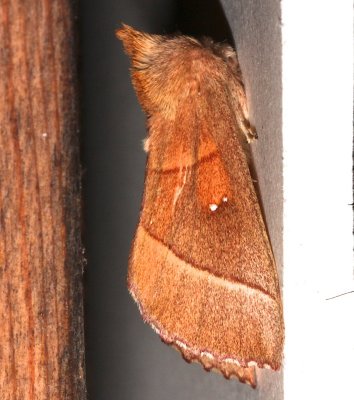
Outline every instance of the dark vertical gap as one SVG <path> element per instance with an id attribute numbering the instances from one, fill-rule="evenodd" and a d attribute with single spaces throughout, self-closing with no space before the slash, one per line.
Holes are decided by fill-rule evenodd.
<path id="1" fill-rule="evenodd" d="M 232 45 L 234 44 L 230 27 L 229 26 L 223 9 L 219 1 L 185 0 L 177 2 L 179 4 L 176 15 L 176 29 L 180 31 L 184 34 L 195 36 L 210 36 L 216 41 L 223 42 L 227 42 Z"/>
<path id="2" fill-rule="evenodd" d="M 80 36 L 81 136 L 83 173 L 84 241 L 86 250 L 87 264 L 85 271 L 85 323 L 88 400 L 124 400 L 197 399 L 234 398 L 235 393 L 240 393 L 240 386 L 236 381 L 227 382 L 217 374 L 204 372 L 200 366 L 188 366 L 175 351 L 160 343 L 155 333 L 143 323 L 136 306 L 129 295 L 126 286 L 126 278 L 130 246 L 138 219 L 143 186 L 145 155 L 142 150 L 141 140 L 145 137 L 145 118 L 134 94 L 128 73 L 129 62 L 114 34 L 115 30 L 124 22 L 139 30 L 160 34 L 177 32 L 195 36 L 210 36 L 215 40 L 233 44 L 231 31 L 219 1 L 182 0 L 86 0 L 80 2 L 78 21 Z"/>

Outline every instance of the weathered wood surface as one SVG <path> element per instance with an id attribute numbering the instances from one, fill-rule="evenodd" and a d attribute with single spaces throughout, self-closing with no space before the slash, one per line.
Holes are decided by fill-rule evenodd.
<path id="1" fill-rule="evenodd" d="M 80 227 L 81 210 L 80 197 L 80 170 L 79 155 L 75 40 L 73 4 L 68 0 L 0 0 L 0 370 L 0 400 L 53 399 L 67 399 L 80 400 L 85 398 L 82 274 L 83 264 Z"/>

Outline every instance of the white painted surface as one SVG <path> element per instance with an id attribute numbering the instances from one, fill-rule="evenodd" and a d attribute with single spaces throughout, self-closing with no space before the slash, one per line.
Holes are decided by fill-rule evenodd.
<path id="1" fill-rule="evenodd" d="M 284 396 L 285 400 L 312 399 L 354 399 L 354 293 L 331 300 L 327 298 L 354 288 L 353 275 L 353 230 L 352 197 L 352 107 L 353 103 L 352 2 L 348 0 L 339 1 L 331 0 L 282 0 L 283 80 L 284 213 L 284 256 L 283 287 L 286 331 L 284 374 Z"/>
<path id="2" fill-rule="evenodd" d="M 281 65 L 281 21 L 280 4 L 278 0 L 222 0 L 232 30 L 245 84 L 252 125 L 256 127 L 259 139 L 250 145 L 254 166 L 256 183 L 261 201 L 266 224 L 279 273 L 280 281 L 282 281 L 283 251 L 283 212 L 282 139 L 282 118 Z M 248 391 L 243 397 L 235 393 L 235 399 L 250 400 L 283 400 L 283 374 L 282 370 L 276 372 L 265 369 L 257 369 L 257 389 Z"/>

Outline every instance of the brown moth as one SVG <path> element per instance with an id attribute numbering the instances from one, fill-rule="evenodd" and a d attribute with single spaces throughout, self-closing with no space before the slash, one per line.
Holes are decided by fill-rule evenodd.
<path id="1" fill-rule="evenodd" d="M 198 40 L 185 36 L 165 36 L 145 34 L 125 25 L 116 32 L 132 62 L 132 80 L 140 102 L 148 118 L 148 137 L 145 144 L 148 157 L 141 214 L 131 252 L 128 279 L 129 290 L 138 305 L 144 320 L 149 323 L 165 342 L 176 347 L 187 361 L 199 361 L 206 370 L 216 369 L 228 378 L 234 375 L 244 382 L 256 387 L 255 366 L 277 370 L 281 366 L 284 333 L 281 297 L 276 267 L 242 144 L 245 138 L 250 142 L 257 135 L 249 122 L 244 86 L 235 52 L 227 45 L 213 43 L 211 39 Z"/>

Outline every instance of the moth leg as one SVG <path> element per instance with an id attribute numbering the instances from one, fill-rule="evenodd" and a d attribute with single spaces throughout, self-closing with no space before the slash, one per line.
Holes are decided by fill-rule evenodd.
<path id="1" fill-rule="evenodd" d="M 240 125 L 242 132 L 245 136 L 248 143 L 250 143 L 257 139 L 258 137 L 258 135 L 256 129 L 250 123 L 248 119 L 244 118 L 241 122 Z"/>
<path id="2" fill-rule="evenodd" d="M 239 81 L 236 87 L 235 91 L 237 94 L 238 106 L 236 109 L 236 116 L 238 124 L 248 143 L 252 142 L 258 138 L 257 132 L 255 127 L 250 123 L 249 118 L 249 113 L 247 103 L 247 99 L 245 90 L 242 81 Z"/>

